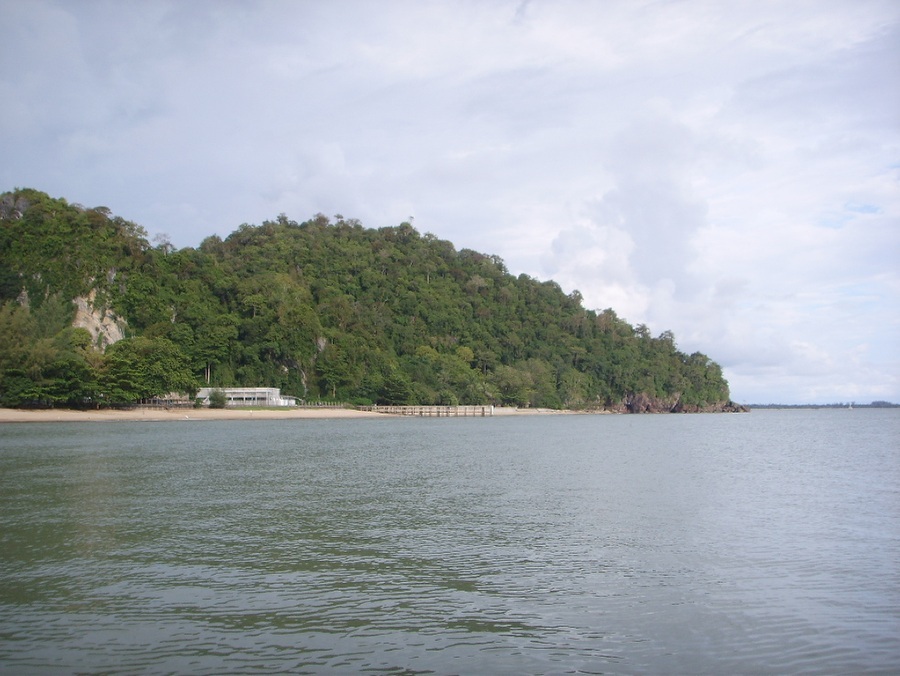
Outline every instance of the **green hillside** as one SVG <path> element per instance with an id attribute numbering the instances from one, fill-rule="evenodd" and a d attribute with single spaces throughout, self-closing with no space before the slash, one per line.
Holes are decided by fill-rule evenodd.
<path id="1" fill-rule="evenodd" d="M 729 405 L 729 391 L 719 366 L 701 353 L 680 353 L 670 332 L 653 337 L 644 326 L 633 327 L 610 311 L 585 310 L 578 292 L 566 295 L 555 282 L 510 275 L 501 260 L 416 231 L 409 223 L 372 230 L 353 220 L 320 216 L 299 224 L 283 216 L 258 226 L 242 225 L 225 239 L 210 236 L 196 248 L 175 249 L 166 242 L 151 247 L 142 228 L 100 207 L 89 209 L 24 188 L 0 196 L 0 404 L 74 406 L 126 403 L 172 391 L 190 391 L 200 386 L 273 386 L 306 400 L 329 399 L 361 403 L 482 404 L 623 410 L 719 410 Z M 77 300 L 95 316 L 123 330 L 124 340 L 72 327 Z"/>

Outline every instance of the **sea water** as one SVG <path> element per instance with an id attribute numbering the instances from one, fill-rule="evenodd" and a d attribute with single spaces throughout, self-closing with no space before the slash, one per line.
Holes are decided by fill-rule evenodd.
<path id="1" fill-rule="evenodd" d="M 768 410 L 736 415 L 546 415 L 482 418 L 11 424 L 0 427 L 0 671 L 7 673 L 125 672 L 130 673 L 701 673 L 890 672 L 900 666 L 900 410 Z"/>

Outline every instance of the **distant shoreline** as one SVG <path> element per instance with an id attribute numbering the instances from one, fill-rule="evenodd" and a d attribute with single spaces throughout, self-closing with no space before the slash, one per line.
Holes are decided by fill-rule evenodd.
<path id="1" fill-rule="evenodd" d="M 885 402 L 865 404 L 849 404 L 845 403 L 831 404 L 752 404 L 746 406 L 751 409 L 769 409 L 773 410 L 790 409 L 884 409 L 900 408 L 900 404 Z"/>
<path id="2" fill-rule="evenodd" d="M 151 409 L 143 408 L 123 410 L 111 409 L 90 410 L 50 409 L 33 410 L 27 409 L 0 409 L 0 423 L 104 422 L 163 422 L 217 420 L 280 420 L 323 419 L 364 419 L 401 417 L 390 414 L 335 407 L 309 408 L 290 408 L 282 409 L 243 409 L 237 408 L 215 409 L 204 408 L 198 409 Z M 502 407 L 494 407 L 494 416 L 571 414 L 575 412 L 550 409 L 522 409 Z"/>

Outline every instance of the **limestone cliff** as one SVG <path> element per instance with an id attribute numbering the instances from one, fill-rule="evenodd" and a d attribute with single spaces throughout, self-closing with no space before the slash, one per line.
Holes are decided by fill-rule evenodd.
<path id="1" fill-rule="evenodd" d="M 88 295 L 73 299 L 77 309 L 73 324 L 77 328 L 84 328 L 90 332 L 95 346 L 102 350 L 108 346 L 124 338 L 125 321 L 108 308 L 96 306 L 96 291 L 92 290 Z"/>

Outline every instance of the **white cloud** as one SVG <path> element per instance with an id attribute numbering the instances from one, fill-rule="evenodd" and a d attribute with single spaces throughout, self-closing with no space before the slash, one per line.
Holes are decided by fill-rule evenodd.
<path id="1" fill-rule="evenodd" d="M 284 212 L 296 219 L 339 212 L 376 228 L 414 217 L 418 229 L 506 259 L 509 268 L 580 289 L 589 307 L 612 307 L 631 322 L 674 331 L 683 350 L 701 350 L 723 364 L 738 400 L 823 401 L 867 397 L 899 400 L 900 220 L 900 7 L 892 0 L 791 2 L 658 2 L 563 0 L 556 2 L 232 2 L 0 0 L 6 31 L 0 46 L 0 82 L 8 95 L 0 112 L 3 190 L 26 184 L 84 204 L 103 204 L 184 246 Z"/>

